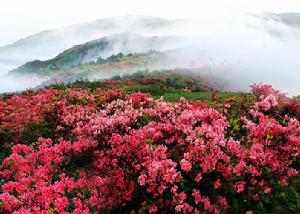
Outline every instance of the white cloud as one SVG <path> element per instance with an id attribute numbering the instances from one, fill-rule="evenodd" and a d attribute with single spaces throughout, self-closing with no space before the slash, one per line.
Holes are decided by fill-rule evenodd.
<path id="1" fill-rule="evenodd" d="M 0 10 L 0 45 L 7 44 L 25 36 L 43 30 L 51 28 L 61 27 L 66 25 L 79 23 L 105 17 L 133 14 L 136 15 L 145 15 L 158 16 L 168 18 L 196 18 L 200 19 L 213 18 L 217 19 L 229 13 L 245 12 L 243 11 L 258 13 L 265 11 L 282 12 L 300 12 L 300 3 L 296 0 L 203 0 L 125 0 L 56 0 L 2 0 Z"/>

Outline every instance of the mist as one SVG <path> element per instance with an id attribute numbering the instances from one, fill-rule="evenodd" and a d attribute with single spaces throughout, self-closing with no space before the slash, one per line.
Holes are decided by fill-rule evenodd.
<path id="1" fill-rule="evenodd" d="M 14 66 L 10 64 L 0 63 L 0 74 L 4 75 L 10 70 L 14 68 Z"/>
<path id="2" fill-rule="evenodd" d="M 230 90 L 237 91 L 245 91 L 249 90 L 249 85 L 253 83 L 266 83 L 271 84 L 276 88 L 290 95 L 296 95 L 300 94 L 300 88 L 298 85 L 300 78 L 300 62 L 299 58 L 300 54 L 300 28 L 286 24 L 277 19 L 271 18 L 266 14 L 256 14 L 237 13 L 220 17 L 218 14 L 212 14 L 197 20 L 190 20 L 178 23 L 170 28 L 165 28 L 161 31 L 158 29 L 152 32 L 142 27 L 135 26 L 134 32 L 146 36 L 178 36 L 186 38 L 188 42 L 177 52 L 173 51 L 173 67 L 190 68 L 193 61 L 193 68 L 201 68 L 207 66 L 213 67 L 207 75 L 220 78 L 230 83 Z M 45 78 L 34 77 L 7 76 L 0 78 L 0 92 L 20 90 L 40 84 Z M 124 51 L 123 43 L 116 43 L 108 52 L 113 54 Z M 12 68 L 9 66 L 0 64 L 0 72 Z M 164 47 L 164 51 L 170 51 L 177 48 L 176 45 L 168 47 Z M 136 43 L 135 46 L 128 48 L 133 51 L 139 49 Z M 195 69 L 195 72 L 206 72 L 201 69 Z M 122 29 L 129 29 L 122 24 Z M 108 36 L 110 32 L 106 32 Z M 156 64 L 155 68 L 159 68 Z"/>
<path id="3" fill-rule="evenodd" d="M 203 54 L 198 56 L 195 60 L 199 63 L 199 67 L 206 65 L 223 65 L 226 71 L 225 74 L 223 69 L 215 70 L 212 74 L 232 83 L 233 87 L 232 89 L 236 91 L 244 91 L 249 89 L 249 85 L 255 82 L 272 84 L 276 88 L 281 90 L 291 95 L 296 95 L 300 94 L 300 87 L 298 86 L 300 78 L 300 62 L 299 58 L 300 54 L 300 29 L 296 27 L 287 25 L 277 20 L 271 19 L 265 19 L 265 14 L 254 16 L 250 14 L 236 14 L 236 16 L 228 17 L 223 17 L 223 19 L 212 20 L 206 21 L 200 20 L 192 22 L 185 30 L 181 30 L 181 32 L 188 32 L 190 38 L 193 42 L 193 46 L 203 49 Z"/>

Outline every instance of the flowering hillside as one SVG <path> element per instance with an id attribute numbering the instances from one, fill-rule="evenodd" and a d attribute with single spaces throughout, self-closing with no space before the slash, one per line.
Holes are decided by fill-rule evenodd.
<path id="1" fill-rule="evenodd" d="M 253 95 L 235 98 L 220 98 L 216 95 L 211 99 L 206 101 L 181 99 L 171 102 L 160 99 L 154 100 L 148 93 L 126 93 L 118 88 L 113 90 L 68 88 L 63 90 L 51 89 L 43 89 L 36 92 L 28 91 L 23 94 L 0 98 L 0 202 L 0 213 L 177 213 L 295 213 L 300 211 L 297 177 L 299 168 L 300 132 L 300 100 L 289 98 L 267 85 L 252 85 Z"/>

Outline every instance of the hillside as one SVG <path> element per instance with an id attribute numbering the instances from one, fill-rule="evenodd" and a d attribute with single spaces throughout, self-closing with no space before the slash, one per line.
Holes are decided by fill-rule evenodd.
<path id="1" fill-rule="evenodd" d="M 67 83 L 83 79 L 95 80 L 100 79 L 105 79 L 110 78 L 117 75 L 124 75 L 133 73 L 139 70 L 149 69 L 152 70 L 156 68 L 162 68 L 162 64 L 167 63 L 168 57 L 162 52 L 154 52 L 153 51 L 146 53 L 141 53 L 129 54 L 125 55 L 121 53 L 108 57 L 104 59 L 99 57 L 96 62 L 91 62 L 87 63 L 67 69 L 61 70 L 47 70 L 48 73 L 39 73 L 42 75 L 46 75 L 51 78 L 42 84 L 46 85 L 55 82 L 60 82 Z"/>
<path id="2" fill-rule="evenodd" d="M 36 74 L 41 75 L 53 72 L 60 70 L 67 69 L 89 62 L 96 61 L 99 57 L 104 58 L 120 52 L 124 54 L 139 52 L 140 53 L 144 53 L 148 52 L 152 50 L 160 50 L 162 51 L 179 47 L 185 42 L 186 42 L 183 38 L 175 36 L 157 37 L 159 36 L 149 37 L 144 37 L 136 34 L 130 33 L 123 33 L 108 36 L 103 38 L 85 43 L 81 45 L 78 45 L 66 50 L 55 57 L 55 58 L 43 61 L 38 60 L 27 63 L 11 71 L 9 74 L 24 74 L 22 75 L 31 74 Z"/>
<path id="3" fill-rule="evenodd" d="M 0 93 L 18 91 L 58 83 L 70 83 L 83 80 L 96 81 L 104 79 L 106 80 L 116 76 L 122 77 L 128 75 L 133 75 L 139 71 L 149 71 L 149 73 L 159 71 L 163 77 L 164 73 L 170 71 L 190 76 L 190 78 L 202 79 L 203 77 L 208 81 L 211 88 L 226 90 L 230 90 L 239 91 L 244 90 L 237 87 L 239 83 L 235 79 L 231 79 L 233 75 L 238 76 L 235 65 L 220 63 L 213 64 L 197 63 L 200 55 L 202 59 L 208 54 L 195 48 L 180 48 L 163 52 L 155 51 L 151 51 L 143 53 L 134 53 L 124 54 L 122 53 L 114 54 L 106 58 L 99 57 L 94 61 L 76 65 L 69 68 L 60 68 L 54 64 L 36 61 L 36 62 L 29 63 L 1 78 Z M 79 59 L 83 57 L 75 52 Z"/>
<path id="4" fill-rule="evenodd" d="M 41 211 L 59 213 L 144 213 L 174 213 L 182 211 L 188 213 L 260 213 L 299 213 L 300 209 L 299 177 L 298 173 L 299 167 L 300 132 L 299 124 L 300 102 L 299 98 L 289 98 L 269 85 L 252 85 L 252 92 L 247 94 L 209 91 L 201 80 L 192 80 L 187 76 L 164 72 L 165 78 L 158 73 L 141 73 L 102 82 L 78 82 L 68 85 L 53 85 L 48 88 L 0 97 L 0 213 Z"/>
<path id="5" fill-rule="evenodd" d="M 46 30 L 19 40 L 12 44 L 6 46 L 0 47 L 0 63 L 4 64 L 17 66 L 36 59 L 40 60 L 52 58 L 61 52 L 75 45 L 80 44 L 103 37 L 108 35 L 129 32 L 150 36 L 159 35 L 163 35 L 168 32 L 171 32 L 173 28 L 185 22 L 182 20 L 170 20 L 146 16 L 121 16 L 119 17 L 114 17 L 102 19 L 76 25 L 69 26 L 58 29 Z"/>
<path id="6" fill-rule="evenodd" d="M 198 73 L 191 69 L 167 69 L 150 71 L 146 69 L 133 72 L 124 73 L 121 75 L 117 75 L 110 78 L 89 80 L 84 78 L 78 78 L 71 81 L 66 74 L 65 79 L 52 79 L 43 83 L 43 84 L 36 87 L 36 89 L 45 88 L 56 88 L 60 89 L 65 88 L 97 88 L 110 89 L 119 88 L 129 93 L 138 92 L 149 93 L 157 98 L 164 96 L 171 99 L 178 99 L 182 96 L 186 96 L 192 99 L 207 99 L 211 91 L 218 91 L 225 94 L 232 94 L 238 96 L 242 93 L 226 92 L 224 85 L 227 86 L 221 78 L 213 78 L 208 75 Z"/>
<path id="7" fill-rule="evenodd" d="M 281 18 L 281 21 L 289 25 L 300 28 L 300 13 L 281 13 L 277 15 Z"/>
<path id="8" fill-rule="evenodd" d="M 270 21 L 270 20 L 283 24 L 293 27 L 299 28 L 300 26 L 300 13 L 279 13 L 265 12 L 265 13 L 258 15 L 257 14 L 255 15 L 254 16 L 259 18 L 265 21 Z"/>

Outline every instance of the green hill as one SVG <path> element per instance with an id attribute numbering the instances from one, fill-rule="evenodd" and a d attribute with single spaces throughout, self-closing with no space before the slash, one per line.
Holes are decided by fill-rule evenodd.
<path id="1" fill-rule="evenodd" d="M 165 50 L 174 45 L 184 41 L 184 39 L 179 37 L 174 36 L 160 37 L 144 37 L 136 34 L 130 33 L 123 33 L 121 34 L 117 34 L 110 36 L 104 37 L 100 39 L 85 43 L 81 45 L 78 45 L 66 50 L 58 55 L 54 58 L 49 60 L 43 61 L 38 60 L 27 63 L 13 70 L 9 73 L 10 75 L 14 74 L 18 74 L 29 75 L 36 74 L 42 76 L 51 74 L 57 72 L 61 70 L 68 69 L 87 63 L 96 61 L 99 57 L 104 58 L 108 57 L 114 54 L 121 52 L 125 54 L 138 52 L 142 53 L 148 52 L 152 50 Z"/>

